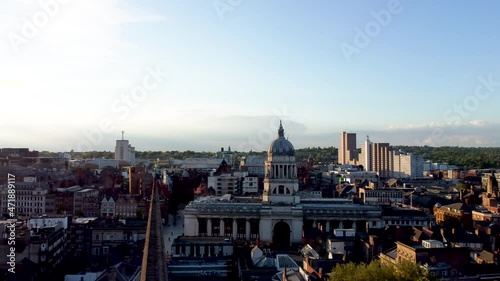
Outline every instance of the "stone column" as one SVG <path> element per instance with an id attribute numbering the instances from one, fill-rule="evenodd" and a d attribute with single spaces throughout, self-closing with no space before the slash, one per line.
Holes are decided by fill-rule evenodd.
<path id="1" fill-rule="evenodd" d="M 207 234 L 208 236 L 212 236 L 212 220 L 211 218 L 207 218 Z"/>
<path id="2" fill-rule="evenodd" d="M 315 219 L 313 222 L 313 228 L 316 228 L 317 226 L 317 222 Z"/>
<path id="3" fill-rule="evenodd" d="M 353 221 L 352 226 L 352 227 L 356 232 L 357 226 L 356 225 L 356 221 Z"/>
<path id="4" fill-rule="evenodd" d="M 205 245 L 203 244 L 200 245 L 200 250 L 199 257 L 202 257 L 205 253 L 205 248 L 204 250 Z"/>
<path id="5" fill-rule="evenodd" d="M 225 223 L 224 219 L 221 218 L 220 221 L 220 227 L 219 232 L 220 230 L 220 236 L 223 237 L 224 237 L 225 227 Z"/>
<path id="6" fill-rule="evenodd" d="M 247 219 L 246 222 L 245 229 L 246 239 L 248 240 L 250 239 L 250 235 L 251 231 L 250 230 L 251 226 L 250 224 L 250 220 Z"/>
<path id="7" fill-rule="evenodd" d="M 235 218 L 233 218 L 232 231 L 232 233 L 233 239 L 237 239 L 237 219 Z"/>
<path id="8" fill-rule="evenodd" d="M 330 231 L 330 223 L 329 219 L 326 223 L 326 232 L 329 233 Z"/>
<path id="9" fill-rule="evenodd" d="M 343 221 L 340 221 L 339 225 L 339 229 L 343 229 L 344 228 L 343 224 Z"/>

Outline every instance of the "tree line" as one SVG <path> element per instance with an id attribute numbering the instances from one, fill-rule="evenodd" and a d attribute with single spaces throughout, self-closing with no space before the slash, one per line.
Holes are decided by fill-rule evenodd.
<path id="1" fill-rule="evenodd" d="M 440 163 L 447 163 L 453 165 L 462 166 L 469 169 L 477 169 L 500 168 L 500 147 L 468 147 L 446 146 L 439 147 L 421 146 L 394 146 L 395 149 L 400 149 L 406 152 L 422 155 L 424 159 L 428 159 Z"/>
<path id="2" fill-rule="evenodd" d="M 415 154 L 422 155 L 425 160 L 431 160 L 434 162 L 447 163 L 451 165 L 463 166 L 468 169 L 477 169 L 500 168 L 500 147 L 469 147 L 445 146 L 441 147 L 419 146 L 393 146 L 393 149 Z M 208 152 L 204 151 L 200 152 L 189 150 L 184 151 L 136 151 L 136 158 L 153 160 L 160 159 L 175 159 L 198 158 L 214 158 L 219 157 L 219 152 Z M 337 159 L 338 149 L 332 146 L 328 147 L 311 147 L 296 149 L 295 154 L 297 161 L 307 160 L 311 156 L 314 161 L 326 164 L 331 163 L 336 163 Z M 114 152 L 108 151 L 70 152 L 73 158 L 84 159 L 103 158 L 114 159 Z M 234 152 L 235 160 L 250 154 L 266 156 L 266 151 L 258 152 Z M 58 152 L 41 151 L 39 156 L 58 157 Z"/>

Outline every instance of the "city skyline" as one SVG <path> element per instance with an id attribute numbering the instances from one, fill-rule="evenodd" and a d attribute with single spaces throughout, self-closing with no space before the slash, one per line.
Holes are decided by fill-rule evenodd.
<path id="1" fill-rule="evenodd" d="M 286 135 L 297 148 L 317 146 L 339 146 L 339 135 L 342 131 L 358 133 L 358 148 L 368 134 L 373 142 L 388 142 L 395 145 L 499 146 L 500 122 L 494 111 L 499 101 L 500 79 L 498 42 L 494 29 L 500 22 L 495 12 L 500 4 L 444 1 L 438 3 L 407 1 L 319 1 L 312 3 L 300 2 L 228 1 L 224 0 L 179 2 L 147 1 L 11 1 L 0 3 L 0 31 L 4 39 L 0 43 L 0 88 L 7 122 L 2 122 L 0 138 L 1 147 L 27 147 L 38 150 L 61 151 L 102 150 L 113 151 L 115 140 L 120 139 L 122 130 L 138 151 L 155 150 L 183 150 L 214 151 L 229 145 L 235 150 L 264 150 L 275 136 L 278 120 L 283 120 Z"/>

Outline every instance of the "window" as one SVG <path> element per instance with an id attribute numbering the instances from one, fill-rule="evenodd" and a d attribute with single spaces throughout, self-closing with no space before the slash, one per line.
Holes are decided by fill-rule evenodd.
<path id="1" fill-rule="evenodd" d="M 102 251 L 104 255 L 107 255 L 109 252 L 109 247 L 108 246 L 104 246 L 103 249 L 103 251 Z"/>
<path id="2" fill-rule="evenodd" d="M 284 188 L 285 189 L 283 185 L 280 185 L 279 187 L 278 194 L 285 194 Z"/>

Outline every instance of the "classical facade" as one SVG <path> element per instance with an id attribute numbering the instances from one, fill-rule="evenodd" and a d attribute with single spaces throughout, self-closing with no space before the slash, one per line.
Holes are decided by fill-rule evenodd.
<path id="1" fill-rule="evenodd" d="M 335 229 L 350 229 L 365 230 L 369 228 L 380 228 L 384 226 L 380 207 L 353 204 L 352 200 L 327 198 L 300 198 L 294 146 L 284 137 L 284 127 L 280 124 L 278 131 L 278 137 L 269 146 L 265 163 L 264 191 L 261 198 L 244 197 L 232 198 L 228 196 L 218 197 L 205 197 L 191 202 L 185 209 L 184 235 L 189 236 L 201 237 L 209 236 L 224 237 L 243 240 L 259 240 L 265 242 L 272 242 L 275 246 L 284 247 L 301 243 L 304 236 L 305 230 L 314 228 L 324 232 L 331 232 Z"/>

